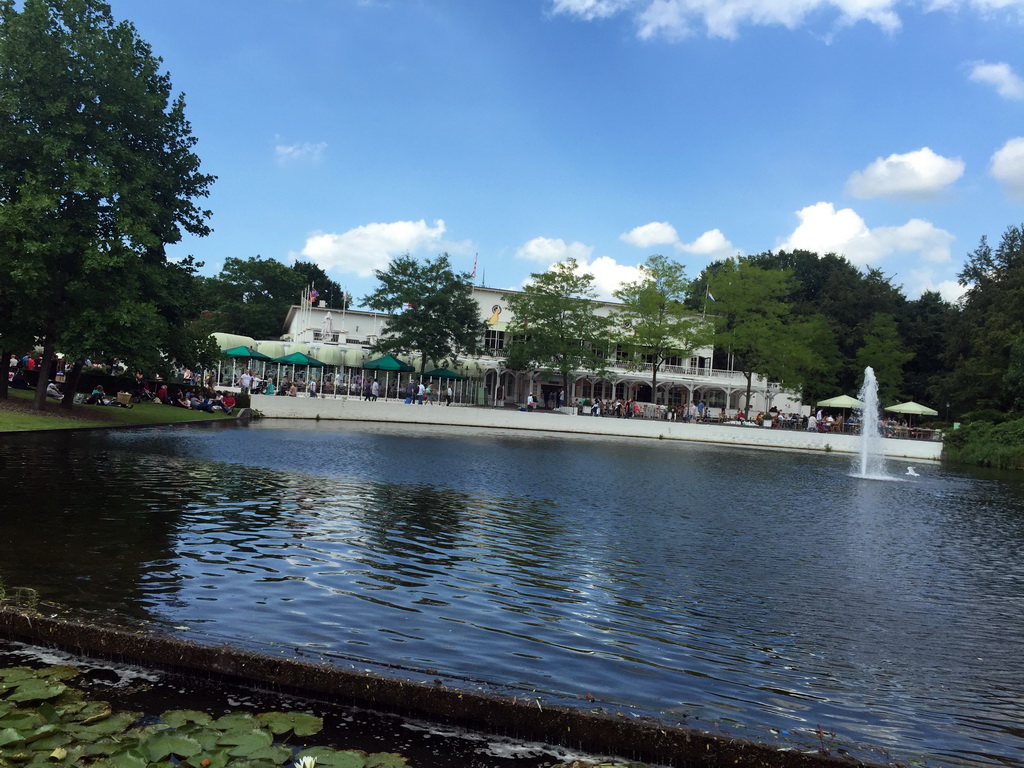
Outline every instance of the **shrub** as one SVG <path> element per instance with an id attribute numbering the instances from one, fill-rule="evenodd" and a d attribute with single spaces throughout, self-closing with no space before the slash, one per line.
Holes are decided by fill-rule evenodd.
<path id="1" fill-rule="evenodd" d="M 1006 413 L 995 409 L 981 409 L 964 413 L 961 420 L 965 423 L 984 422 L 988 422 L 992 424 L 1000 424 L 1004 422 L 1009 418 Z"/>
<path id="2" fill-rule="evenodd" d="M 236 395 L 236 407 L 240 409 L 243 408 L 249 408 L 251 405 L 251 397 L 249 393 L 240 393 Z"/>
<path id="3" fill-rule="evenodd" d="M 987 421 L 976 421 L 946 434 L 944 441 L 944 453 L 949 460 L 989 467 L 1008 469 L 1024 469 L 1024 418 L 996 425 Z"/>

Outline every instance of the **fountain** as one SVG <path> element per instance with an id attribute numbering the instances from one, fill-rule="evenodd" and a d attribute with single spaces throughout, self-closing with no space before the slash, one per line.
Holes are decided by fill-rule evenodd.
<path id="1" fill-rule="evenodd" d="M 859 396 L 863 406 L 861 417 L 861 435 L 859 455 L 859 472 L 855 472 L 853 476 L 869 479 L 890 479 L 884 470 L 883 439 L 879 425 L 878 386 L 873 370 L 870 366 L 865 368 L 864 381 Z"/>

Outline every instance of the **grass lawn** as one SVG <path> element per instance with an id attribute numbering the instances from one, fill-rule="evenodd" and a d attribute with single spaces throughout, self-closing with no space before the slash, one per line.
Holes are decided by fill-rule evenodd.
<path id="1" fill-rule="evenodd" d="M 42 412 L 36 412 L 31 409 L 34 393 L 22 390 L 9 390 L 8 400 L 0 400 L 0 432 L 63 429 L 125 425 L 144 425 L 231 419 L 221 411 L 211 414 L 201 411 L 193 411 L 157 403 L 140 403 L 128 408 L 76 404 L 70 411 L 61 408 L 58 402 L 48 399 Z"/>

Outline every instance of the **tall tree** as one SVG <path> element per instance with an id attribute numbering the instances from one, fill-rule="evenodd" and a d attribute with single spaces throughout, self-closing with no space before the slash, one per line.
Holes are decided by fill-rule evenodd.
<path id="1" fill-rule="evenodd" d="M 319 294 L 319 299 L 324 301 L 327 307 L 345 310 L 351 306 L 351 296 L 317 264 L 313 262 L 297 261 L 292 265 L 292 269 L 302 275 L 308 285 L 315 287 Z"/>
<path id="2" fill-rule="evenodd" d="M 747 382 L 745 410 L 749 411 L 753 377 L 755 373 L 780 383 L 786 390 L 806 392 L 807 382 L 814 376 L 833 376 L 838 366 L 834 338 L 823 317 L 819 315 L 803 316 L 794 314 L 787 300 L 793 289 L 791 272 L 777 269 L 765 269 L 746 259 L 730 259 L 717 264 L 715 273 L 706 279 L 715 302 L 708 308 L 715 327 L 714 344 L 731 353 Z"/>
<path id="3" fill-rule="evenodd" d="M 656 403 L 658 372 L 670 358 L 690 358 L 694 349 L 709 340 L 708 325 L 685 306 L 685 300 L 690 286 L 683 265 L 661 255 L 652 255 L 640 268 L 642 277 L 637 281 L 623 285 L 612 294 L 623 304 L 611 314 L 611 320 L 619 346 L 627 352 L 636 365 L 650 365 L 652 398 Z"/>
<path id="4" fill-rule="evenodd" d="M 375 291 L 362 299 L 362 304 L 375 311 L 391 313 L 386 331 L 373 346 L 374 351 L 386 354 L 420 353 L 420 375 L 425 372 L 428 359 L 439 365 L 463 355 L 476 355 L 481 352 L 485 327 L 478 304 L 474 301 L 470 274 L 454 272 L 447 253 L 420 263 L 408 253 L 393 260 L 385 270 L 374 270 L 379 284 Z"/>
<path id="5" fill-rule="evenodd" d="M 164 246 L 179 241 L 183 232 L 205 236 L 209 212 L 198 207 L 195 199 L 205 197 L 214 178 L 200 172 L 190 125 L 185 118 L 183 96 L 172 97 L 170 78 L 131 24 L 113 21 L 108 5 L 100 0 L 24 0 L 20 12 L 14 0 L 0 0 L 0 282 L 18 299 L 2 336 L 34 336 L 43 344 L 43 365 L 34 405 L 42 408 L 49 362 L 57 345 L 68 338 L 87 312 L 99 306 L 133 321 L 126 333 L 152 327 L 146 316 L 160 312 L 149 297 L 131 292 L 147 272 L 165 262 Z"/>
<path id="6" fill-rule="evenodd" d="M 535 368 L 560 374 L 564 392 L 569 395 L 569 376 L 577 371 L 603 372 L 610 340 L 608 316 L 598 315 L 593 273 L 580 273 L 576 259 L 569 258 L 546 271 L 532 274 L 522 293 L 507 294 L 503 296 L 513 317 L 505 331 L 514 338 L 508 357 L 508 367 L 516 369 Z"/>
<path id="7" fill-rule="evenodd" d="M 266 339 L 279 337 L 282 323 L 290 306 L 298 302 L 306 283 L 304 275 L 277 260 L 256 256 L 245 260 L 233 257 L 227 258 L 221 271 L 216 277 L 207 279 L 204 284 L 206 309 L 213 313 L 208 322 L 216 330 Z"/>
<path id="8" fill-rule="evenodd" d="M 934 291 L 925 291 L 918 299 L 907 302 L 901 313 L 896 316 L 902 343 L 914 357 L 905 364 L 904 388 L 909 399 L 924 403 L 944 403 L 948 401 L 945 383 L 949 372 L 943 359 L 947 343 L 958 314 L 956 308 Z"/>
<path id="9" fill-rule="evenodd" d="M 960 412 L 984 408 L 1008 410 L 1013 407 L 1014 395 L 1006 386 L 1008 368 L 1013 346 L 1024 329 L 1024 236 L 1024 227 L 1012 226 L 1005 231 L 998 247 L 993 250 L 984 236 L 978 247 L 970 256 L 959 276 L 959 283 L 967 289 L 961 301 L 961 311 L 954 324 L 944 361 L 953 370 L 945 380 L 947 397 Z"/>
<path id="10" fill-rule="evenodd" d="M 895 403 L 903 400 L 904 386 L 904 367 L 915 355 L 906 349 L 900 336 L 895 318 L 885 313 L 877 313 L 868 320 L 861 347 L 856 352 L 856 365 L 862 371 L 871 366 L 878 384 L 878 396 L 884 402 Z"/>

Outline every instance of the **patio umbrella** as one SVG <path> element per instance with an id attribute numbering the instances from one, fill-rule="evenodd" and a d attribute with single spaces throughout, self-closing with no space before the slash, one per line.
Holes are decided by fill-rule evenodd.
<path id="1" fill-rule="evenodd" d="M 466 380 L 467 377 L 445 368 L 439 368 L 427 372 L 423 375 L 427 378 L 434 378 L 456 380 Z"/>
<path id="2" fill-rule="evenodd" d="M 883 410 L 890 412 L 909 415 L 928 416 L 937 416 L 939 411 L 909 400 L 908 402 L 902 403 L 892 406 L 887 407 Z"/>
<path id="3" fill-rule="evenodd" d="M 845 409 L 864 409 L 864 403 L 850 396 L 845 394 L 817 402 L 817 406 L 822 407 Z"/>
<path id="4" fill-rule="evenodd" d="M 256 350 L 247 346 L 238 346 L 221 352 L 226 356 L 233 358 L 249 358 L 257 360 L 266 361 L 273 360 L 270 356 Z"/>
<path id="5" fill-rule="evenodd" d="M 373 360 L 362 363 L 362 369 L 367 369 L 385 371 L 412 372 L 416 369 L 413 366 L 399 360 L 391 355 L 389 355 Z"/>
<path id="6" fill-rule="evenodd" d="M 270 362 L 288 365 L 292 365 L 292 379 L 294 382 L 295 366 L 302 365 L 309 367 L 324 368 L 324 363 L 302 352 L 294 352 L 285 356 L 274 359 Z"/>

